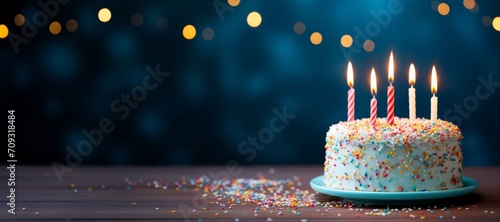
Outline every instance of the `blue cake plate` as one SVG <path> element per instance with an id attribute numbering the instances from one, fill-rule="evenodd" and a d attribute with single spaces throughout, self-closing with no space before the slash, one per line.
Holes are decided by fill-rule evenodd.
<path id="1" fill-rule="evenodd" d="M 478 186 L 478 182 L 471 178 L 462 176 L 463 187 L 461 188 L 439 191 L 406 192 L 377 192 L 357 191 L 343 190 L 328 188 L 323 185 L 323 175 L 314 178 L 309 182 L 312 189 L 320 193 L 332 196 L 340 197 L 348 201 L 364 204 L 375 205 L 383 205 L 392 204 L 390 205 L 399 204 L 397 205 L 406 204 L 420 204 L 433 202 L 440 199 L 454 197 L 472 193 Z"/>

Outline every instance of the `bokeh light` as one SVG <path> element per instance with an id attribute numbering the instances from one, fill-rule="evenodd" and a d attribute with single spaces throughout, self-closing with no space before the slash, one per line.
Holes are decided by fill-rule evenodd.
<path id="1" fill-rule="evenodd" d="M 464 7 L 470 10 L 472 10 L 474 8 L 476 4 L 475 0 L 463 0 L 463 3 Z"/>
<path id="2" fill-rule="evenodd" d="M 479 5 L 476 1 L 474 7 L 470 10 L 471 12 L 475 13 L 479 11 Z"/>
<path id="3" fill-rule="evenodd" d="M 228 4 L 233 7 L 235 7 L 239 5 L 240 4 L 240 0 L 228 0 Z"/>
<path id="4" fill-rule="evenodd" d="M 322 41 L 322 37 L 321 33 L 317 32 L 313 32 L 310 37 L 310 39 L 311 43 L 315 45 L 319 45 Z"/>
<path id="5" fill-rule="evenodd" d="M 75 19 L 71 19 L 67 21 L 66 24 L 66 28 L 69 32 L 73 32 L 77 30 L 78 28 L 78 23 Z"/>
<path id="6" fill-rule="evenodd" d="M 62 28 L 60 23 L 56 21 L 55 21 L 50 24 L 49 29 L 50 33 L 56 35 L 60 33 Z"/>
<path id="7" fill-rule="evenodd" d="M 445 16 L 449 14 L 450 10 L 450 8 L 448 4 L 444 3 L 440 3 L 438 6 L 438 11 L 441 15 Z"/>
<path id="8" fill-rule="evenodd" d="M 352 45 L 353 41 L 353 39 L 350 35 L 346 34 L 342 36 L 340 41 L 342 46 L 346 48 L 348 48 Z"/>
<path id="9" fill-rule="evenodd" d="M 2 24 L 0 24 L 0 38 L 2 39 L 7 37 L 9 32 L 8 27 L 6 25 Z"/>
<path id="10" fill-rule="evenodd" d="M 254 11 L 254 12 L 249 13 L 247 17 L 247 22 L 249 26 L 254 28 L 258 27 L 261 23 L 262 22 L 262 18 L 260 14 L 259 13 Z"/>
<path id="11" fill-rule="evenodd" d="M 157 29 L 161 31 L 166 30 L 168 26 L 168 20 L 166 18 L 162 17 L 161 17 L 157 19 L 156 24 Z"/>
<path id="12" fill-rule="evenodd" d="M 183 32 L 182 33 L 185 39 L 189 40 L 193 39 L 196 35 L 196 30 L 194 26 L 190 24 L 188 25 L 187 25 L 183 28 Z"/>
<path id="13" fill-rule="evenodd" d="M 363 47 L 366 52 L 371 52 L 373 51 L 375 47 L 375 43 L 371 40 L 367 40 L 363 43 Z"/>
<path id="14" fill-rule="evenodd" d="M 296 34 L 300 34 L 299 35 L 304 33 L 306 29 L 306 27 L 304 23 L 302 22 L 296 22 L 294 25 L 293 29 Z"/>
<path id="15" fill-rule="evenodd" d="M 25 21 L 25 17 L 21 14 L 17 14 L 14 18 L 14 21 L 15 25 L 20 26 L 24 25 Z"/>
<path id="16" fill-rule="evenodd" d="M 492 24 L 493 28 L 497 31 L 500 31 L 500 17 L 495 17 L 492 22 Z"/>
<path id="17" fill-rule="evenodd" d="M 483 16 L 482 21 L 483 25 L 486 26 L 491 26 L 492 24 L 492 18 L 489 16 Z"/>
<path id="18" fill-rule="evenodd" d="M 434 1 L 431 3 L 431 7 L 433 11 L 437 11 L 438 9 L 439 2 L 438 1 Z"/>
<path id="19" fill-rule="evenodd" d="M 203 30 L 202 35 L 203 39 L 207 40 L 208 41 L 212 40 L 214 37 L 214 30 L 212 28 L 208 27 Z"/>
<path id="20" fill-rule="evenodd" d="M 110 21 L 112 15 L 110 10 L 107 8 L 104 8 L 100 9 L 98 13 L 98 17 L 101 22 L 106 22 Z"/>
<path id="21" fill-rule="evenodd" d="M 131 22 L 133 26 L 137 27 L 142 25 L 144 21 L 144 17 L 140 13 L 137 13 L 133 14 L 131 18 Z"/>

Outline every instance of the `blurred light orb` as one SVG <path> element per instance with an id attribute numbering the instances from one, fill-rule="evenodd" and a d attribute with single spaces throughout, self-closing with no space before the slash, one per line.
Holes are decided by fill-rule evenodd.
<path id="1" fill-rule="evenodd" d="M 79 64 L 80 60 L 79 60 L 77 51 L 68 44 L 57 44 L 55 45 L 48 45 L 47 49 L 43 51 L 44 55 L 42 56 L 43 60 L 44 68 L 50 79 L 60 82 L 64 82 L 72 80 L 78 73 Z"/>
<path id="2" fill-rule="evenodd" d="M 185 39 L 189 40 L 193 39 L 196 35 L 196 30 L 194 26 L 190 24 L 186 25 L 183 29 L 183 32 L 182 33 Z"/>
<path id="3" fill-rule="evenodd" d="M 500 31 L 500 17 L 495 17 L 492 22 L 492 24 L 493 28 L 497 31 Z"/>
<path id="4" fill-rule="evenodd" d="M 208 41 L 212 40 L 214 37 L 214 30 L 212 28 L 208 27 L 203 30 L 202 35 L 203 39 L 207 40 Z"/>
<path id="5" fill-rule="evenodd" d="M 322 41 L 322 37 L 321 33 L 317 32 L 313 32 L 310 37 L 310 39 L 311 43 L 315 45 L 319 45 Z"/>
<path id="6" fill-rule="evenodd" d="M 239 5 L 240 4 L 240 0 L 228 0 L 228 4 L 233 7 L 235 7 Z"/>
<path id="7" fill-rule="evenodd" d="M 346 48 L 348 48 L 352 45 L 353 41 L 353 39 L 350 35 L 346 34 L 341 37 L 341 41 L 340 41 L 342 46 Z"/>
<path id="8" fill-rule="evenodd" d="M 483 16 L 482 21 L 483 25 L 486 26 L 491 26 L 492 24 L 492 20 L 490 16 Z"/>
<path id="9" fill-rule="evenodd" d="M 24 25 L 25 21 L 25 17 L 21 14 L 17 14 L 14 18 L 14 21 L 15 25 L 20 26 Z"/>
<path id="10" fill-rule="evenodd" d="M 131 22 L 133 26 L 137 27 L 142 25 L 144 21 L 144 17 L 140 13 L 137 13 L 133 14 L 131 18 Z"/>
<path id="11" fill-rule="evenodd" d="M 6 25 L 2 24 L 0 24 L 0 38 L 3 39 L 7 37 L 9 33 L 8 27 Z"/>
<path id="12" fill-rule="evenodd" d="M 479 8 L 479 5 L 476 1 L 474 6 L 470 11 L 474 13 L 478 12 Z"/>
<path id="13" fill-rule="evenodd" d="M 71 19 L 66 22 L 66 29 L 70 32 L 75 32 L 78 28 L 78 23 L 75 19 Z"/>
<path id="14" fill-rule="evenodd" d="M 59 22 L 55 21 L 51 23 L 49 27 L 49 30 L 51 34 L 56 35 L 60 33 L 62 29 L 61 24 Z"/>
<path id="15" fill-rule="evenodd" d="M 157 19 L 156 24 L 157 29 L 161 31 L 166 30 L 168 26 L 168 20 L 166 18 L 162 17 L 161 17 Z"/>
<path id="16" fill-rule="evenodd" d="M 438 7 L 439 3 L 438 1 L 434 1 L 431 3 L 431 7 L 433 11 L 438 11 Z"/>
<path id="17" fill-rule="evenodd" d="M 300 34 L 299 35 L 304 33 L 306 29 L 306 27 L 304 23 L 302 22 L 296 22 L 294 25 L 293 29 L 296 34 Z"/>
<path id="18" fill-rule="evenodd" d="M 110 20 L 112 16 L 111 11 L 107 8 L 104 8 L 100 9 L 98 13 L 98 17 L 100 21 L 105 23 L 106 22 L 110 21 Z"/>
<path id="19" fill-rule="evenodd" d="M 470 10 L 472 10 L 474 8 L 476 4 L 475 0 L 463 0 L 463 3 L 464 7 Z"/>
<path id="20" fill-rule="evenodd" d="M 440 3 L 438 6 L 438 11 L 441 15 L 445 16 L 449 14 L 450 10 L 450 8 L 448 4 L 444 3 Z"/>
<path id="21" fill-rule="evenodd" d="M 247 17 L 247 22 L 250 27 L 254 28 L 258 27 L 261 23 L 262 22 L 262 18 L 260 14 L 259 13 L 254 11 L 254 12 L 249 13 Z"/>
<path id="22" fill-rule="evenodd" d="M 371 40 L 367 40 L 363 43 L 363 47 L 366 52 L 370 52 L 374 50 L 375 46 L 375 43 Z"/>

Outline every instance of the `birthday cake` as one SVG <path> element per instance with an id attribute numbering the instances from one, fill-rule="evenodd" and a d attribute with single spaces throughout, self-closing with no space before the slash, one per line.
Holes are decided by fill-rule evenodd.
<path id="1" fill-rule="evenodd" d="M 326 135 L 326 154 L 324 166 L 324 186 L 334 189 L 361 191 L 386 192 L 407 192 L 445 190 L 463 187 L 461 180 L 462 174 L 462 154 L 460 142 L 463 137 L 459 128 L 452 123 L 439 119 L 434 123 L 427 119 L 416 118 L 413 122 L 406 118 L 394 117 L 394 124 L 388 125 L 385 118 L 378 118 L 375 127 L 371 125 L 368 118 L 344 122 L 332 125 Z"/>

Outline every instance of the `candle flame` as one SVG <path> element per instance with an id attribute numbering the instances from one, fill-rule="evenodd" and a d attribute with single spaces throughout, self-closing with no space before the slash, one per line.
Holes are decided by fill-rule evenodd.
<path id="1" fill-rule="evenodd" d="M 436 69 L 434 65 L 432 68 L 432 70 L 431 85 L 431 89 L 432 93 L 436 93 L 437 91 L 437 78 Z"/>
<path id="2" fill-rule="evenodd" d="M 415 84 L 416 76 L 415 68 L 413 63 L 411 63 L 409 69 L 409 84 L 413 86 Z"/>
<path id="3" fill-rule="evenodd" d="M 371 91 L 373 95 L 375 95 L 377 91 L 377 87 L 376 76 L 375 70 L 376 69 L 372 68 L 371 75 Z"/>
<path id="4" fill-rule="evenodd" d="M 353 68 L 351 62 L 349 61 L 347 69 L 347 83 L 349 87 L 353 87 L 354 83 L 353 78 Z"/>
<path id="5" fill-rule="evenodd" d="M 392 83 L 394 78 L 394 64 L 393 53 L 391 50 L 389 61 L 389 62 L 388 79 L 390 83 Z"/>

